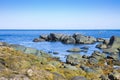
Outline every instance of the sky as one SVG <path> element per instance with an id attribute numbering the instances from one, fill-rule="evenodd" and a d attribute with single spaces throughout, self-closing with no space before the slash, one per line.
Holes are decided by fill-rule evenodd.
<path id="1" fill-rule="evenodd" d="M 0 0 L 0 29 L 120 29 L 120 0 Z"/>

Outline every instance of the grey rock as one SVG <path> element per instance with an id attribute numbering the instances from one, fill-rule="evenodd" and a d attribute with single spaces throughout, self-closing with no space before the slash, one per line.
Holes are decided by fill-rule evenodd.
<path id="1" fill-rule="evenodd" d="M 97 42 L 104 42 L 105 39 L 101 38 L 97 38 Z"/>
<path id="2" fill-rule="evenodd" d="M 63 43 L 70 44 L 75 44 L 76 43 L 75 39 L 71 36 L 67 36 L 63 38 L 65 39 L 62 40 Z"/>
<path id="3" fill-rule="evenodd" d="M 71 64 L 74 65 L 79 64 L 82 60 L 82 56 L 79 54 L 73 53 L 75 54 L 69 54 L 66 59 L 66 62 Z"/>
<path id="4" fill-rule="evenodd" d="M 88 62 L 91 64 L 98 64 L 99 61 L 95 58 L 91 58 L 87 60 L 89 61 Z"/>
<path id="5" fill-rule="evenodd" d="M 93 37 L 89 36 L 85 36 L 78 33 L 74 33 L 76 34 L 73 34 L 74 39 L 75 37 L 76 43 L 81 44 L 90 44 L 95 42 L 97 40 Z"/>
<path id="6" fill-rule="evenodd" d="M 120 73 L 116 71 L 114 71 L 114 72 L 109 74 L 108 76 L 110 80 L 120 80 Z"/>
<path id="7" fill-rule="evenodd" d="M 88 73 L 92 73 L 96 71 L 92 69 L 87 66 L 81 65 L 80 68 L 86 72 Z"/>
<path id="8" fill-rule="evenodd" d="M 63 35 L 64 34 L 54 33 L 50 33 L 50 35 L 48 37 L 50 41 L 59 41 Z"/>
<path id="9" fill-rule="evenodd" d="M 23 51 L 27 48 L 26 47 L 21 45 L 16 44 L 12 44 L 8 46 L 11 47 L 15 49 L 16 50 Z"/>
<path id="10" fill-rule="evenodd" d="M 27 47 L 26 49 L 25 47 L 24 53 L 29 54 L 35 54 L 39 51 L 38 50 L 33 48 Z"/>

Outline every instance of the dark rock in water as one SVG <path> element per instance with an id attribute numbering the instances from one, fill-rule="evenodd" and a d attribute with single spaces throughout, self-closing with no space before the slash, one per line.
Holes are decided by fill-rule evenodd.
<path id="1" fill-rule="evenodd" d="M 60 54 L 57 52 L 53 52 L 53 54 Z"/>
<path id="2" fill-rule="evenodd" d="M 85 77 L 81 76 L 76 76 L 71 79 L 72 80 L 87 80 Z"/>
<path id="3" fill-rule="evenodd" d="M 71 36 L 67 36 L 63 38 L 62 41 L 63 43 L 70 44 L 75 44 L 76 43 L 75 39 Z"/>
<path id="4" fill-rule="evenodd" d="M 47 41 L 48 39 L 48 35 L 43 34 L 42 36 L 41 34 L 39 38 L 43 39 Z"/>
<path id="5" fill-rule="evenodd" d="M 54 33 L 50 33 L 50 35 L 48 37 L 49 40 L 52 41 L 59 41 L 63 35 L 64 34 Z"/>
<path id="6" fill-rule="evenodd" d="M 86 36 L 79 34 L 76 33 L 72 35 L 66 35 L 58 33 L 51 33 L 48 35 L 40 35 L 40 37 L 39 38 L 35 38 L 33 41 L 33 42 L 37 42 L 48 41 L 61 41 L 62 43 L 69 44 L 90 44 L 96 42 L 96 38 L 90 36 Z"/>
<path id="7" fill-rule="evenodd" d="M 73 34 L 74 39 L 75 37 L 76 43 L 81 44 L 90 44 L 95 42 L 97 40 L 93 37 L 89 36 L 84 36 L 78 33 L 74 33 L 76 34 Z"/>
<path id="8" fill-rule="evenodd" d="M 46 40 L 41 38 L 40 38 L 36 38 L 32 41 L 35 42 L 44 42 Z"/>
<path id="9" fill-rule="evenodd" d="M 80 48 L 74 48 L 67 50 L 67 52 L 80 52 L 81 51 Z"/>
<path id="10" fill-rule="evenodd" d="M 79 64 L 82 60 L 82 56 L 79 54 L 73 53 L 75 54 L 69 54 L 66 59 L 66 62 L 74 65 Z"/>

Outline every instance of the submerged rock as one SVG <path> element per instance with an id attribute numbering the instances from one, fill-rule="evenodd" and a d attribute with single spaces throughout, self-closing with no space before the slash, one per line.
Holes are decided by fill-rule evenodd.
<path id="1" fill-rule="evenodd" d="M 72 48 L 68 50 L 66 51 L 68 52 L 80 52 L 81 51 L 80 48 Z"/>

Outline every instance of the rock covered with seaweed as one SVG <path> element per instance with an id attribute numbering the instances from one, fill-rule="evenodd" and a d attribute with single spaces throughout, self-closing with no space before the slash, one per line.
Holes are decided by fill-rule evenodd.
<path id="1" fill-rule="evenodd" d="M 97 80 L 102 80 L 106 79 L 115 80 L 119 80 L 120 78 L 120 69 L 118 68 L 114 68 L 114 66 L 113 61 L 109 58 L 106 57 L 106 54 L 95 51 L 91 56 L 85 57 L 75 53 L 76 54 L 71 54 L 67 56 L 66 62 L 62 62 L 45 52 L 37 50 L 38 49 L 29 48 L 24 46 L 5 43 L 0 42 L 0 80 L 16 80 L 14 79 L 21 80 Z M 94 76 L 95 75 L 97 76 Z"/>

